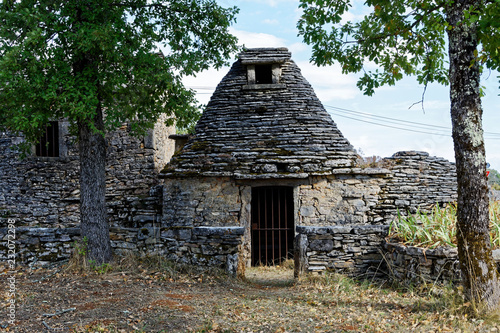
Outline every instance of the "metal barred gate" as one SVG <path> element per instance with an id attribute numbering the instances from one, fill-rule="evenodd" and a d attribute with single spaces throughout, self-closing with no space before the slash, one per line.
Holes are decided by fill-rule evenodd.
<path id="1" fill-rule="evenodd" d="M 252 266 L 261 264 L 266 265 L 278 264 L 288 258 L 293 258 L 294 220 L 293 193 L 293 187 L 288 187 L 281 186 L 277 187 L 256 187 L 252 188 L 251 218 L 252 228 L 251 234 L 252 254 Z"/>

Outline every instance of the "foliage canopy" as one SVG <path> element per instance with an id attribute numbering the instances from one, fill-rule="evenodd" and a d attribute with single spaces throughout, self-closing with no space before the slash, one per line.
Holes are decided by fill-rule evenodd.
<path id="1" fill-rule="evenodd" d="M 21 131 L 29 141 L 36 141 L 45 125 L 51 119 L 67 118 L 73 122 L 84 121 L 96 131 L 93 119 L 98 108 L 105 110 L 105 126 L 107 130 L 115 128 L 125 121 L 130 122 L 133 131 L 140 133 L 151 127 L 160 114 L 165 113 L 178 120 L 178 126 L 185 127 L 198 113 L 193 92 L 182 86 L 181 77 L 191 75 L 210 67 L 219 67 L 225 64 L 230 55 L 237 50 L 235 37 L 228 33 L 228 28 L 235 19 L 237 8 L 224 9 L 218 6 L 214 0 L 179 0 L 171 1 L 149 0 L 24 0 L 20 1 L 6 0 L 0 3 L 0 105 L 0 123 L 14 131 Z"/>
<path id="2" fill-rule="evenodd" d="M 446 31 L 452 28 L 447 21 L 445 9 L 450 0 L 433 0 L 429 1 L 413 0 L 407 1 L 367 0 L 363 5 L 370 11 L 362 19 L 354 21 L 346 21 L 346 14 L 354 7 L 350 1 L 301 0 L 301 8 L 305 11 L 298 23 L 299 34 L 303 36 L 305 42 L 313 47 L 312 61 L 318 65 L 330 65 L 338 61 L 342 66 L 343 73 L 364 72 L 357 84 L 366 95 L 374 94 L 374 89 L 386 84 L 393 85 L 405 75 L 414 75 L 420 84 L 435 82 L 448 85 L 447 37 Z M 466 18 L 473 22 L 478 22 L 478 33 L 481 46 L 477 56 L 477 61 L 492 69 L 499 69 L 500 63 L 500 0 L 485 1 L 482 9 L 470 9 L 466 14 Z M 364 70 L 366 63 L 375 63 L 377 70 Z M 354 1 L 356 6 L 362 6 L 361 2 Z"/>

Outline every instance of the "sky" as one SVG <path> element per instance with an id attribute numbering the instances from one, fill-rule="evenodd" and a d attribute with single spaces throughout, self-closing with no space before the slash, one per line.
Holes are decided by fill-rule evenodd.
<path id="1" fill-rule="evenodd" d="M 418 84 L 415 78 L 410 77 L 398 82 L 395 86 L 387 86 L 377 89 L 372 97 L 364 96 L 356 85 L 358 74 L 345 75 L 341 73 L 340 66 L 318 67 L 310 63 L 311 48 L 303 43 L 296 26 L 301 14 L 298 0 L 218 0 L 219 5 L 226 7 L 236 6 L 240 8 L 236 23 L 230 28 L 230 32 L 238 38 L 240 43 L 249 48 L 256 47 L 287 47 L 292 54 L 292 58 L 301 70 L 302 74 L 315 90 L 316 94 L 343 134 L 362 155 L 387 157 L 399 151 L 412 150 L 422 151 L 454 161 L 454 154 L 451 132 L 449 88 L 438 84 L 430 84 L 425 92 L 423 105 L 418 103 L 422 98 L 424 87 Z M 481 82 L 487 93 L 482 100 L 483 110 L 483 124 L 485 135 L 486 159 L 493 169 L 500 170 L 500 96 L 498 73 L 485 72 Z M 226 67 L 217 71 L 213 69 L 200 73 L 195 77 L 189 77 L 184 80 L 186 86 L 196 90 L 198 99 L 202 104 L 207 104 L 215 88 L 230 68 Z M 364 7 L 355 3 L 350 19 L 363 14 Z"/>

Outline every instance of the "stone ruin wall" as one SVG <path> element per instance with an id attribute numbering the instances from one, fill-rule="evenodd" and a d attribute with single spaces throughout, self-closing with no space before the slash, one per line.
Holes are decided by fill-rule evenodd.
<path id="1" fill-rule="evenodd" d="M 241 217 L 245 215 L 245 200 L 249 205 L 250 193 L 242 199 L 242 191 L 249 191 L 251 188 L 238 186 L 230 177 L 215 177 L 211 178 L 193 177 L 194 178 L 168 179 L 163 186 L 163 217 L 162 224 L 169 227 L 215 227 L 236 226 L 240 225 Z"/>
<path id="2" fill-rule="evenodd" d="M 388 226 L 397 216 L 398 212 L 404 215 L 420 211 L 428 212 L 436 204 L 443 206 L 457 199 L 455 165 L 442 158 L 434 157 L 424 152 L 409 151 L 397 153 L 381 162 L 385 169 L 353 169 L 351 174 L 347 173 L 335 176 L 330 176 L 314 184 L 301 187 L 303 193 L 302 206 L 299 210 L 303 222 L 297 229 L 298 236 L 296 242 L 300 271 L 318 271 L 327 269 L 358 276 L 370 271 L 379 272 L 383 258 L 381 250 L 388 232 Z"/>
<path id="3" fill-rule="evenodd" d="M 455 164 L 441 157 L 430 156 L 425 152 L 408 151 L 395 153 L 392 157 L 385 158 L 384 161 L 392 171 L 385 184 L 381 187 L 380 198 L 380 203 L 375 209 L 376 212 L 384 216 L 386 220 L 392 220 L 397 217 L 398 211 L 403 215 L 410 213 L 415 213 L 418 209 L 423 212 L 428 212 L 437 204 L 445 207 L 448 203 L 457 201 L 457 185 Z"/>
<path id="4" fill-rule="evenodd" d="M 395 280 L 405 285 L 418 285 L 424 283 L 440 283 L 444 284 L 461 282 L 462 277 L 459 262 L 457 249 L 449 247 L 440 247 L 433 249 L 426 249 L 410 246 L 405 246 L 400 244 L 386 243 L 384 247 L 386 270 L 386 274 Z"/>
<path id="5" fill-rule="evenodd" d="M 295 240 L 295 255 L 296 275 L 299 275 L 306 271 L 313 272 L 319 272 L 327 269 L 333 271 L 349 275 L 358 277 L 369 274 L 377 274 L 380 272 L 382 259 L 381 249 L 389 227 L 385 225 L 356 225 L 346 226 L 326 226 L 316 227 L 298 226 L 297 229 L 298 234 Z"/>
<path id="6" fill-rule="evenodd" d="M 355 225 L 375 224 L 382 221 L 382 218 L 373 214 L 372 209 L 377 206 L 379 198 L 378 197 L 384 178 L 389 172 L 389 170 L 379 169 L 361 170 L 363 169 L 347 169 L 335 175 L 327 176 L 317 176 L 311 177 L 309 184 L 299 186 L 299 197 L 298 204 L 299 224 L 306 226 L 322 226 Z"/>
<path id="7" fill-rule="evenodd" d="M 11 217 L 18 220 L 19 225 L 37 227 L 71 227 L 79 224 L 78 203 L 74 199 L 78 192 L 78 159 L 75 155 L 77 147 L 67 132 L 67 125 L 63 124 L 60 128 L 60 142 L 65 149 L 60 149 L 60 158 L 28 157 L 24 160 L 20 160 L 20 153 L 12 146 L 23 142 L 23 137 L 0 131 L 0 217 Z"/>
<path id="8" fill-rule="evenodd" d="M 166 180 L 163 189 L 163 216 L 160 227 L 161 233 L 160 241 L 164 246 L 162 253 L 169 259 L 179 262 L 197 265 L 225 266 L 227 271 L 236 276 L 238 264 L 246 261 L 244 247 L 248 245 L 248 241 L 245 237 L 245 229 L 249 228 L 250 218 L 250 206 L 251 188 L 247 186 L 239 186 L 229 177 L 191 177 L 193 178 L 171 179 Z M 240 275 L 245 269 L 240 265 Z"/>
<path id="9" fill-rule="evenodd" d="M 80 238 L 79 222 L 79 171 L 78 148 L 74 137 L 69 134 L 67 122 L 61 120 L 59 124 L 60 136 L 60 157 L 55 158 L 30 156 L 21 161 L 19 152 L 12 146 L 23 141 L 23 137 L 0 131 L 0 239 L 4 239 L 7 232 L 7 221 L 10 217 L 16 221 L 16 244 L 19 257 L 27 263 L 35 261 L 46 262 L 67 258 L 71 254 L 73 243 Z M 165 137 L 175 129 L 158 125 L 144 138 L 137 138 L 129 136 L 127 124 L 108 135 L 106 194 L 111 241 L 115 249 L 144 249 L 149 246 L 143 233 L 147 233 L 154 223 L 160 220 L 162 192 L 157 175 L 159 169 L 164 167 L 155 165 L 155 161 L 164 161 L 173 154 L 174 142 L 171 140 L 160 149 L 154 136 Z M 6 249 L 0 243 L 0 259 L 6 255 Z"/>
<path id="10" fill-rule="evenodd" d="M 112 244 L 116 253 L 132 250 L 142 252 L 158 252 L 175 261 L 198 265 L 213 265 L 225 267 L 233 273 L 246 262 L 250 247 L 247 230 L 250 224 L 251 181 L 239 182 L 229 177 L 200 177 L 167 180 L 163 186 L 157 185 L 155 177 L 146 177 L 138 181 L 140 171 L 154 173 L 153 154 L 142 141 L 120 136 L 111 141 L 111 154 L 128 154 L 136 149 L 139 162 L 129 158 L 123 160 L 126 171 L 115 171 L 117 180 L 107 183 L 113 193 L 108 199 Z M 337 170 L 337 174 L 326 176 L 315 176 L 297 183 L 294 194 L 296 209 L 296 250 L 302 257 L 300 264 L 303 270 L 314 271 L 329 269 L 353 275 L 379 270 L 382 257 L 381 252 L 390 222 L 398 210 L 414 210 L 416 204 L 428 210 L 434 202 L 444 203 L 455 200 L 454 165 L 442 159 L 418 152 L 400 152 L 387 159 L 384 169 L 362 168 Z M 77 159 L 69 157 L 50 168 L 45 160 L 21 163 L 10 158 L 4 159 L 13 170 L 33 170 L 23 173 L 13 173 L 19 177 L 6 181 L 6 172 L 2 171 L 2 184 L 9 184 L 11 193 L 19 193 L 22 181 L 29 182 L 35 189 L 24 188 L 29 194 L 42 193 L 43 188 L 33 185 L 35 180 L 48 186 L 49 180 L 55 182 L 43 197 L 49 213 L 38 217 L 33 216 L 35 211 L 44 212 L 43 206 L 29 206 L 32 200 L 20 206 L 11 201 L 11 207 L 20 207 L 9 215 L 16 219 L 19 244 L 18 251 L 25 260 L 37 253 L 41 262 L 67 258 L 72 249 L 72 243 L 79 238 L 78 219 L 74 217 L 79 201 L 59 200 L 53 198 L 76 198 L 77 186 L 71 187 L 67 178 L 69 168 L 63 164 L 76 165 Z M 6 147 L 13 140 L 4 134 L 1 147 Z M 13 150 L 3 149 L 4 156 L 13 156 Z M 58 217 L 51 225 L 47 219 L 51 214 Z M 22 215 L 22 208 L 34 213 Z M 6 225 L 6 216 L 3 214 L 2 223 Z"/>

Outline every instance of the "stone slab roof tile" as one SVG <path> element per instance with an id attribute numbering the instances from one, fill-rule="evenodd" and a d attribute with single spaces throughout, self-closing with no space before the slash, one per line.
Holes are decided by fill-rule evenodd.
<path id="1" fill-rule="evenodd" d="M 233 176 L 244 179 L 287 178 L 304 178 L 310 175 L 333 174 L 335 169 L 355 167 L 356 155 L 351 145 L 339 130 L 316 96 L 311 86 L 301 74 L 300 70 L 290 58 L 290 52 L 284 48 L 277 49 L 250 49 L 242 54 L 219 84 L 196 127 L 195 133 L 181 151 L 175 155 L 171 162 L 162 172 L 162 177 L 205 176 Z M 281 76 L 278 82 L 284 87 L 280 89 L 268 89 L 266 85 L 255 85 L 256 89 L 243 89 L 244 85 L 248 87 L 246 64 L 260 59 L 270 59 L 281 64 Z M 277 58 L 284 60 L 277 62 Z"/>

